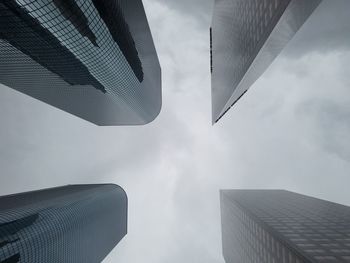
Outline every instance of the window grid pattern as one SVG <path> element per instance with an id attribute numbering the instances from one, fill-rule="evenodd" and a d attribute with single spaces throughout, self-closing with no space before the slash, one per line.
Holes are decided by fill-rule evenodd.
<path id="1" fill-rule="evenodd" d="M 258 223 L 238 206 L 233 203 L 230 199 L 223 195 L 221 195 L 222 218 L 223 246 L 224 257 L 227 263 L 241 262 L 250 263 L 301 263 L 305 261 L 293 252 L 284 244 L 280 242 L 277 238 Z"/>
<path id="2" fill-rule="evenodd" d="M 349 262 L 350 256 L 350 208 L 345 206 L 300 195 L 285 191 L 260 191 L 229 190 L 222 192 L 222 212 L 225 219 L 230 225 L 223 230 L 223 235 L 232 228 L 236 231 L 256 231 L 255 228 L 262 228 L 262 236 L 266 238 L 262 240 L 255 236 L 251 237 L 252 240 L 256 240 L 261 245 L 267 244 L 266 249 L 271 252 L 276 251 L 276 242 L 281 241 L 290 248 L 288 253 L 296 252 L 306 258 L 302 260 L 298 258 L 299 262 Z M 296 258 L 290 262 L 298 262 Z M 240 218 L 232 221 L 233 217 Z M 232 236 L 232 232 L 226 235 Z M 266 262 L 273 262 L 273 260 Z"/>
<path id="3" fill-rule="evenodd" d="M 161 101 L 160 67 L 147 21 L 141 1 L 111 0 L 102 1 L 98 0 L 5 0 L 0 5 L 0 38 L 2 42 L 0 52 L 1 59 L 0 72 L 0 82 L 38 98 L 74 114 L 100 125 L 108 125 L 126 123 L 125 119 L 129 118 L 135 124 L 144 124 L 152 120 L 159 113 Z M 90 105 L 80 105 L 89 113 L 74 112 L 74 107 L 67 107 L 65 101 L 58 96 L 56 104 L 44 96 L 38 96 L 39 89 L 46 93 L 46 89 L 51 89 L 51 93 L 69 92 L 74 93 L 77 89 L 81 89 L 82 98 L 74 103 L 88 103 L 96 98 L 96 102 L 105 101 L 100 105 L 95 105 L 92 110 Z M 27 62 L 29 59 L 39 75 L 44 71 L 41 67 L 48 70 L 51 74 L 52 83 L 37 85 L 37 80 L 27 74 L 21 75 L 13 73 L 25 71 L 20 60 Z M 19 64 L 6 60 L 7 42 L 22 53 L 12 58 Z M 115 120 L 102 120 L 107 108 L 115 108 Z M 54 85 L 57 77 L 66 82 L 66 89 Z M 120 112 L 130 112 L 129 116 L 119 117 Z M 113 107 L 109 105 L 110 102 L 118 106 Z M 6 70 L 10 65 L 14 68 Z M 96 88 L 95 92 L 88 90 Z M 96 120 L 96 114 L 100 119 Z M 118 111 L 118 107 L 123 109 Z"/>
<path id="4" fill-rule="evenodd" d="M 57 263 L 62 262 L 101 262 L 127 232 L 127 201 L 125 193 L 121 188 L 114 185 L 82 185 L 80 186 L 69 186 L 0 197 L 0 262 L 24 262 L 28 263 L 49 262 Z"/>
<path id="5" fill-rule="evenodd" d="M 213 122 L 217 122 L 242 95 L 260 76 L 272 62 L 311 14 L 313 10 L 317 7 L 321 0 L 298 1 L 296 0 L 216 0 L 215 3 L 212 25 L 212 115 Z M 292 28 L 291 32 L 279 26 L 284 23 L 291 24 L 288 28 Z M 267 48 L 271 45 L 272 48 Z"/>

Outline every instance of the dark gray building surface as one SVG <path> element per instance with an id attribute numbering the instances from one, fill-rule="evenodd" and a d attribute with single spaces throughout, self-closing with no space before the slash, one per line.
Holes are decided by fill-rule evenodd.
<path id="1" fill-rule="evenodd" d="M 143 5 L 141 0 L 2 0 L 0 4 L 0 83 L 24 93 L 98 125 L 141 125 L 150 122 L 159 114 L 161 107 L 161 70 Z"/>
<path id="2" fill-rule="evenodd" d="M 212 91 L 212 122 L 215 123 L 237 102 L 268 67 L 300 28 L 318 5 L 320 4 L 321 0 L 215 0 L 214 10 L 212 24 L 210 31 L 211 51 Z"/>
<path id="3" fill-rule="evenodd" d="M 350 207 L 282 190 L 220 190 L 223 252 L 226 263 L 238 263 L 242 262 L 251 263 L 330 263 L 336 262 L 343 263 L 350 262 Z"/>
<path id="4" fill-rule="evenodd" d="M 19 262 L 28 263 L 100 263 L 127 233 L 127 196 L 123 189 L 115 185 L 74 185 L 23 193 L 0 197 L 0 263 L 15 263 Z"/>

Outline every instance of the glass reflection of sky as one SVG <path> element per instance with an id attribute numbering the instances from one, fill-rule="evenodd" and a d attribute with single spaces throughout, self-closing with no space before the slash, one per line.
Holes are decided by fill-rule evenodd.
<path id="1" fill-rule="evenodd" d="M 133 72 L 130 66 L 119 47 L 112 38 L 106 26 L 100 17 L 91 0 L 75 0 L 89 21 L 89 26 L 96 37 L 97 47 L 85 37 L 81 35 L 73 24 L 63 16 L 60 11 L 51 0 L 38 0 L 34 1 L 22 0 L 15 0 L 22 6 L 48 30 L 86 66 L 91 74 L 104 86 L 108 93 L 124 97 L 131 89 L 140 88 L 140 83 L 135 75 L 129 72 Z"/>

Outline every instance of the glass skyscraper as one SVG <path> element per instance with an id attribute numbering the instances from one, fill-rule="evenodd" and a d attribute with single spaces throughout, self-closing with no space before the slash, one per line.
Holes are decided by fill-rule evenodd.
<path id="1" fill-rule="evenodd" d="M 159 114 L 161 107 L 161 70 L 144 9 L 141 0 L 2 0 L 0 4 L 0 83 L 24 93 L 98 125 L 141 125 L 150 122 Z"/>
<path id="2" fill-rule="evenodd" d="M 115 185 L 73 185 L 0 197 L 0 263 L 15 263 L 19 262 L 28 263 L 100 263 L 127 233 L 127 196 L 123 189 Z"/>
<path id="3" fill-rule="evenodd" d="M 214 13 L 210 33 L 212 84 L 212 122 L 215 123 L 238 101 L 267 68 L 304 23 L 321 1 L 322 0 L 215 0 Z"/>
<path id="4" fill-rule="evenodd" d="M 350 207 L 298 194 L 281 190 L 220 190 L 223 252 L 226 263 L 235 263 L 239 262 L 254 263 L 336 263 L 343 263 L 350 262 Z"/>

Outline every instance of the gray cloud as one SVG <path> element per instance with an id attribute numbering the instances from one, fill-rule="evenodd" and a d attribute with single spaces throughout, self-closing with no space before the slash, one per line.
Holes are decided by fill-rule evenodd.
<path id="1" fill-rule="evenodd" d="M 304 119 L 308 120 L 313 127 L 312 139 L 320 141 L 323 148 L 330 153 L 335 154 L 340 158 L 344 159 L 344 161 L 350 162 L 350 124 L 348 121 L 350 117 L 350 110 L 348 106 L 349 100 L 346 104 L 340 105 L 332 100 L 323 100 L 311 99 L 304 102 L 299 109 L 298 113 L 304 115 Z"/>
<path id="2" fill-rule="evenodd" d="M 211 126 L 209 51 L 207 26 L 201 26 L 202 12 L 206 13 L 205 17 L 211 17 L 210 4 L 203 4 L 195 10 L 197 1 L 189 2 L 146 0 L 145 6 L 163 69 L 163 108 L 159 117 L 149 125 L 142 127 L 97 127 L 75 117 L 0 85 L 0 164 L 1 168 L 0 195 L 66 184 L 109 182 L 116 183 L 124 187 L 129 197 L 129 233 L 104 261 L 125 263 L 140 262 L 148 263 L 209 262 L 223 263 L 221 248 L 219 197 L 218 190 L 222 188 L 282 188 L 331 200 L 349 205 L 348 176 L 350 170 L 348 137 L 349 95 L 349 71 L 346 65 L 350 55 L 349 49 L 338 45 L 337 52 L 316 52 L 321 44 L 307 47 L 304 52 L 300 51 L 309 40 L 296 38 L 263 76 L 222 120 L 215 127 Z"/>
<path id="3" fill-rule="evenodd" d="M 207 27 L 211 20 L 211 12 L 210 12 L 214 4 L 214 0 L 180 0 L 176 1 L 170 0 L 155 0 L 162 4 L 164 4 L 170 8 L 175 10 L 182 15 L 185 15 L 193 17 L 198 20 L 198 22 L 201 26 L 206 27 Z"/>
<path id="4" fill-rule="evenodd" d="M 289 56 L 290 58 L 294 58 L 314 52 L 323 53 L 344 51 L 349 50 L 350 36 L 350 27 L 349 18 L 350 2 L 347 0 L 323 0 L 323 1 L 310 18 L 296 35 L 292 41 L 284 54 Z"/>

